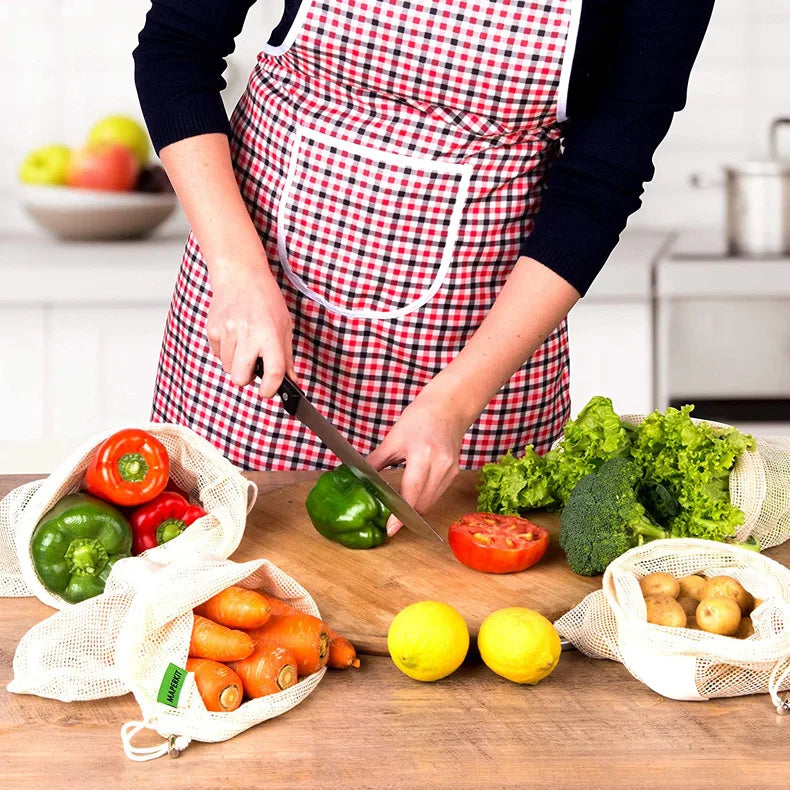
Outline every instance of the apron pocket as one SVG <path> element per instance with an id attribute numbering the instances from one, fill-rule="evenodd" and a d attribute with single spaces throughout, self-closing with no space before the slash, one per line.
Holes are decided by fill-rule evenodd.
<path id="1" fill-rule="evenodd" d="M 344 141 L 300 126 L 294 134 L 288 170 L 278 208 L 277 231 L 280 262 L 291 283 L 300 291 L 330 311 L 349 317 L 384 319 L 401 317 L 425 304 L 439 289 L 449 269 L 469 188 L 471 164 L 453 164 L 380 151 Z"/>

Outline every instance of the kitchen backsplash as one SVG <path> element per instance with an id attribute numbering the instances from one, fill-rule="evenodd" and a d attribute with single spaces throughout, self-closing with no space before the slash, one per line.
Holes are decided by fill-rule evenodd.
<path id="1" fill-rule="evenodd" d="M 767 123 L 776 115 L 790 115 L 790 49 L 786 43 L 790 28 L 790 4 L 784 0 L 719 0 L 691 80 L 688 108 L 676 118 L 668 137 L 656 154 L 656 178 L 647 188 L 642 211 L 631 221 L 634 226 L 671 227 L 720 224 L 723 208 L 722 190 L 709 189 L 703 197 L 689 185 L 689 175 L 697 171 L 716 178 L 724 163 L 766 154 Z M 6 123 L 0 125 L 0 191 L 14 186 L 18 163 L 29 148 L 52 141 L 79 144 L 91 123 L 103 115 L 118 112 L 139 115 L 134 85 L 131 52 L 149 4 L 148 0 L 0 0 L 2 93 Z M 281 13 L 282 2 L 259 1 L 251 10 L 231 62 L 226 102 L 230 109 L 243 88 L 250 68 Z M 790 139 L 783 142 L 790 156 Z"/>

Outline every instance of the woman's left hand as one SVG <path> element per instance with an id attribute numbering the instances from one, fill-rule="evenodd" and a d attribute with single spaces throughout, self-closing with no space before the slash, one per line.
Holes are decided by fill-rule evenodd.
<path id="1" fill-rule="evenodd" d="M 433 397 L 429 386 L 407 407 L 379 446 L 366 459 L 377 469 L 406 462 L 401 485 L 401 494 L 417 511 L 423 512 L 434 504 L 458 474 L 461 443 L 467 427 L 444 398 Z M 402 525 L 393 515 L 387 525 L 388 536 L 394 535 Z"/>

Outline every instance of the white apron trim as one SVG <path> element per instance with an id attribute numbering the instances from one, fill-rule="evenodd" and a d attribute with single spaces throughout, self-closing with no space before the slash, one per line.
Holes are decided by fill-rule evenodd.
<path id="1" fill-rule="evenodd" d="M 278 202 L 277 217 L 277 242 L 280 264 L 291 283 L 302 293 L 331 312 L 351 318 L 387 320 L 402 317 L 422 306 L 430 300 L 440 288 L 446 277 L 453 258 L 461 220 L 465 208 L 469 190 L 472 168 L 472 164 L 457 164 L 403 155 L 347 142 L 300 125 L 295 130 L 292 141 L 288 170 Z M 304 138 L 368 159 L 380 161 L 391 165 L 433 172 L 460 176 L 457 189 L 457 198 L 451 214 L 441 261 L 433 282 L 413 301 L 397 310 L 383 311 L 369 309 L 353 310 L 339 306 L 314 291 L 293 270 L 288 260 L 285 209 L 294 183 L 299 151 Z"/>
<path id="2" fill-rule="evenodd" d="M 567 121 L 567 105 L 571 75 L 577 40 L 583 0 L 568 0 L 570 7 L 570 19 L 567 33 L 558 89 L 557 108 L 557 121 L 562 122 Z"/>
<path id="3" fill-rule="evenodd" d="M 267 43 L 263 50 L 264 54 L 272 56 L 279 56 L 288 51 L 295 42 L 304 26 L 309 12 L 313 5 L 313 0 L 301 0 L 299 8 L 290 28 L 285 38 L 282 43 L 276 46 L 271 46 Z"/>

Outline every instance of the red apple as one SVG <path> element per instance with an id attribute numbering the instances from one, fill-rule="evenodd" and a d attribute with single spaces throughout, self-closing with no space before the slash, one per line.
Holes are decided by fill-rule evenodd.
<path id="1" fill-rule="evenodd" d="M 134 153 L 125 146 L 117 144 L 106 144 L 97 146 L 89 146 L 75 151 L 70 160 L 66 180 L 69 186 L 89 189 L 115 191 L 127 191 L 132 189 L 137 179 L 139 171 L 139 163 Z"/>

